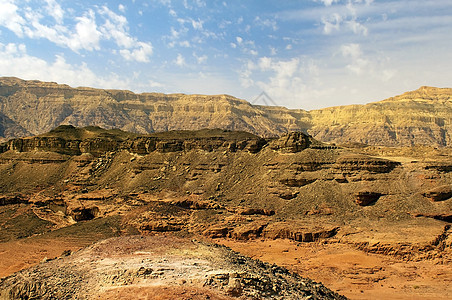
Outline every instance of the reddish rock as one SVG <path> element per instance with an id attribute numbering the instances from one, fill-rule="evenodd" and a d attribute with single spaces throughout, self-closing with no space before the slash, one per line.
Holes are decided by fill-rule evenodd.
<path id="1" fill-rule="evenodd" d="M 231 237 L 240 240 L 245 240 L 252 239 L 260 237 L 264 229 L 268 224 L 267 222 L 261 222 L 258 221 L 247 224 L 234 228 L 231 234 Z"/>

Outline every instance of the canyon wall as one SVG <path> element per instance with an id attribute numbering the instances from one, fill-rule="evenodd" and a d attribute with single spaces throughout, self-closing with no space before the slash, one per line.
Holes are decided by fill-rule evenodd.
<path id="1" fill-rule="evenodd" d="M 334 143 L 364 143 L 372 145 L 399 146 L 421 145 L 450 146 L 452 142 L 452 89 L 426 87 L 375 103 L 334 107 L 310 111 L 277 107 L 252 105 L 246 101 L 227 95 L 197 95 L 146 93 L 138 94 L 123 90 L 108 90 L 88 88 L 74 88 L 56 83 L 33 81 L 26 81 L 16 78 L 5 77 L 0 79 L 0 138 L 6 139 L 44 133 L 60 125 L 71 125 L 79 127 L 98 126 L 108 129 L 115 128 L 142 134 L 174 130 L 196 130 L 202 128 L 219 128 L 229 130 L 250 132 L 262 137 L 274 137 L 293 131 L 299 131 L 308 133 L 318 140 Z"/>

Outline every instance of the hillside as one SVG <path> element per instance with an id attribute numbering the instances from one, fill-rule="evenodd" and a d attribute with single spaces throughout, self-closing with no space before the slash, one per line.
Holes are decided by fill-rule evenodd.
<path id="1" fill-rule="evenodd" d="M 11 140 L 0 145 L 0 268 L 5 276 L 55 254 L 55 249 L 75 249 L 112 236 L 136 234 L 147 235 L 176 235 L 210 240 L 273 263 L 277 262 L 300 274 L 328 284 L 330 288 L 348 296 L 362 299 L 358 285 L 367 295 L 398 292 L 421 299 L 445 299 L 449 297 L 452 255 L 451 215 L 452 207 L 452 155 L 449 148 L 435 148 L 430 146 L 401 148 L 371 147 L 344 148 L 322 143 L 302 133 L 296 132 L 277 138 L 264 139 L 249 133 L 222 130 L 178 131 L 142 135 L 93 127 L 62 126 L 39 136 Z M 58 262 L 38 267 L 61 267 Z M 329 258 L 320 262 L 317 252 Z M 421 271 L 413 275 L 413 267 Z M 419 290 L 414 286 L 429 286 Z M 37 276 L 32 269 L 28 275 Z"/>
<path id="2" fill-rule="evenodd" d="M 115 128 L 140 134 L 173 130 L 196 130 L 202 128 L 218 128 L 236 131 L 246 131 L 262 137 L 279 136 L 291 131 L 299 131 L 308 133 L 320 141 L 342 144 L 356 142 L 372 145 L 397 146 L 425 145 L 442 146 L 452 146 L 452 89 L 445 89 L 426 87 L 375 103 L 334 107 L 311 111 L 289 109 L 282 107 L 257 106 L 228 95 L 197 95 L 146 93 L 138 94 L 129 91 L 86 88 L 72 88 L 68 86 L 49 82 L 29 81 L 6 77 L 0 79 L 0 138 L 9 138 L 41 134 L 63 124 L 73 125 L 77 127 L 98 126 L 109 129 Z"/>

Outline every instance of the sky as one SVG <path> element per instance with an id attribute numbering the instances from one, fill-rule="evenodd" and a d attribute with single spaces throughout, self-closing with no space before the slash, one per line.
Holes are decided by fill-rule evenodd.
<path id="1" fill-rule="evenodd" d="M 75 87 L 82 86 L 111 89 L 126 89 L 137 93 L 146 92 L 201 94 L 228 94 L 256 104 L 268 104 L 309 110 L 341 105 L 362 104 L 385 99 L 422 86 L 452 87 L 452 0 L 242 0 L 219 1 L 195 0 L 120 0 L 96 1 L 44 0 L 0 0 L 0 76 L 13 76 L 29 80 L 53 81 Z M 264 91 L 270 99 L 259 97 Z"/>

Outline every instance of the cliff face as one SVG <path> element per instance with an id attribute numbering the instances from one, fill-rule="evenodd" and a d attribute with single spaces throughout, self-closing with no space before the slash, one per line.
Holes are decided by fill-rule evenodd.
<path id="1" fill-rule="evenodd" d="M 234 132 L 217 129 L 192 132 L 178 132 L 172 131 L 165 134 L 154 134 L 143 136 L 117 130 L 105 130 L 99 127 L 76 128 L 70 125 L 61 125 L 48 133 L 33 137 L 12 139 L 0 145 L 0 154 L 9 150 L 20 152 L 30 152 L 34 151 L 47 152 L 54 152 L 67 155 L 78 155 L 89 153 L 97 157 L 109 152 L 125 150 L 131 153 L 143 155 L 156 151 L 162 153 L 196 150 L 212 151 L 220 149 L 224 151 L 234 152 L 243 150 L 253 153 L 259 152 L 268 142 L 264 139 L 246 132 Z M 291 142 L 282 144 L 277 140 L 273 141 L 273 148 L 276 150 L 296 147 L 296 152 L 309 147 L 314 142 L 311 137 L 300 133 L 293 133 L 288 136 L 292 137 Z M 322 147 L 321 143 L 317 142 L 316 147 Z"/>
<path id="2" fill-rule="evenodd" d="M 421 87 L 420 89 L 378 102 L 365 105 L 354 105 L 328 108 L 309 112 L 312 126 L 308 131 L 319 140 L 342 143 L 353 142 L 358 142 L 375 145 L 399 146 L 426 145 L 448 146 L 452 145 L 452 89 L 427 87 Z"/>
<path id="3" fill-rule="evenodd" d="M 197 95 L 146 93 L 136 94 L 129 91 L 85 88 L 72 88 L 66 85 L 33 81 L 25 81 L 15 78 L 0 78 L 0 119 L 2 114 L 12 121 L 3 129 L 0 123 L 0 137 L 10 138 L 46 132 L 62 124 L 68 124 L 80 127 L 94 125 L 109 129 L 114 128 L 140 133 L 146 133 L 173 130 L 196 130 L 202 128 L 217 128 L 246 131 L 264 137 L 279 136 L 290 131 L 300 131 L 308 133 L 318 140 L 338 143 L 359 142 L 376 145 L 402 145 L 425 144 L 440 146 L 450 146 L 452 142 L 452 89 L 443 89 L 427 87 L 379 102 L 363 105 L 335 107 L 312 111 L 292 110 L 282 107 L 257 106 L 228 95 L 217 95 L 213 96 Z"/>

